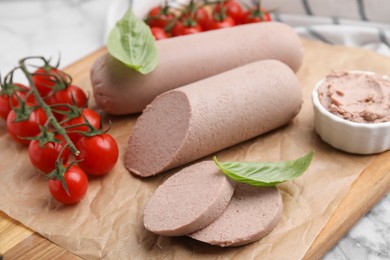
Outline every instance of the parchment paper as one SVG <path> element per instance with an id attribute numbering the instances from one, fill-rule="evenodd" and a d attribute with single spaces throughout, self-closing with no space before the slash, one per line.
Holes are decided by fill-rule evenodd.
<path id="1" fill-rule="evenodd" d="M 47 181 L 35 172 L 28 160 L 26 147 L 14 143 L 6 133 L 4 121 L 0 123 L 0 149 L 1 153 L 0 166 L 0 210 L 64 248 L 82 257 L 92 259 L 100 258 L 115 259 L 225 259 L 237 257 L 244 259 L 301 259 L 326 223 L 339 203 L 348 191 L 351 185 L 373 158 L 373 156 L 361 156 L 348 154 L 337 150 L 322 142 L 313 130 L 313 115 L 310 94 L 314 84 L 332 70 L 369 70 L 390 75 L 390 60 L 369 51 L 338 46 L 331 46 L 316 42 L 304 41 L 306 51 L 304 63 L 298 74 L 304 94 L 304 105 L 298 116 L 288 125 L 267 134 L 217 153 L 220 160 L 246 160 L 273 161 L 294 159 L 314 149 L 315 153 L 314 161 L 307 172 L 296 180 L 278 186 L 282 193 L 284 205 L 283 217 L 278 227 L 260 241 L 247 246 L 236 248 L 220 248 L 206 245 L 185 237 L 172 238 L 155 235 L 144 229 L 142 220 L 143 210 L 146 202 L 158 185 L 179 169 L 170 171 L 152 178 L 142 179 L 130 175 L 123 166 L 125 148 L 136 116 L 105 118 L 113 121 L 111 133 L 119 143 L 120 149 L 119 162 L 110 174 L 102 178 L 91 178 L 88 193 L 82 202 L 74 206 L 62 206 L 52 199 L 47 188 Z M 89 89 L 89 74 L 75 76 L 76 82 Z"/>

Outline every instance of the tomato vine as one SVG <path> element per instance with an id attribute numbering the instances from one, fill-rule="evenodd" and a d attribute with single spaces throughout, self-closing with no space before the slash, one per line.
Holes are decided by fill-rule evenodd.
<path id="1" fill-rule="evenodd" d="M 0 107 L 1 117 L 7 120 L 7 129 L 12 138 L 19 143 L 29 145 L 28 152 L 31 164 L 49 179 L 49 191 L 56 200 L 64 204 L 73 204 L 79 202 L 87 192 L 88 182 L 87 174 L 96 175 L 107 174 L 114 166 L 118 158 L 118 147 L 116 141 L 108 134 L 108 130 L 103 130 L 102 115 L 93 110 L 88 108 L 88 97 L 82 89 L 72 84 L 72 76 L 59 69 L 59 62 L 55 65 L 51 65 L 50 61 L 40 56 L 32 56 L 20 59 L 18 66 L 11 70 L 0 83 Z M 21 71 L 27 79 L 28 87 L 14 81 L 14 75 L 17 71 Z M 99 149 L 99 142 L 91 141 L 103 139 L 110 141 L 109 149 Z M 111 158 L 107 160 L 97 160 L 97 166 L 93 163 L 95 158 L 91 156 L 102 158 Z M 79 139 L 88 144 L 95 142 L 95 145 L 77 145 Z M 69 151 L 73 154 L 74 160 L 69 162 Z M 104 171 L 96 171 L 100 167 Z M 44 64 L 37 67 L 37 63 Z M 30 71 L 32 67 L 36 71 Z M 79 153 L 82 148 L 83 154 Z"/>

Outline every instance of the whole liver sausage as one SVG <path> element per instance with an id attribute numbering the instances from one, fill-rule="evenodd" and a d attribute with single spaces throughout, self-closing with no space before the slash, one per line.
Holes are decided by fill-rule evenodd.
<path id="1" fill-rule="evenodd" d="M 221 215 L 233 195 L 234 187 L 233 185 L 218 168 L 213 161 L 206 161 L 195 164 L 180 171 L 168 179 L 156 190 L 154 194 L 148 202 L 144 212 L 144 224 L 147 229 L 157 234 L 172 236 L 177 236 L 189 234 L 203 228 L 212 222 Z"/>
<path id="2" fill-rule="evenodd" d="M 223 247 L 230 246 L 242 246 L 259 240 L 273 230 L 279 222 L 281 217 L 283 206 L 281 196 L 276 187 L 256 187 L 243 184 L 237 184 L 234 194 L 227 207 L 220 217 L 203 229 L 188 236 L 197 240 L 214 245 Z"/>
<path id="3" fill-rule="evenodd" d="M 140 112 L 157 96 L 162 93 L 217 74 L 255 61 L 267 59 L 275 59 L 284 62 L 296 72 L 300 66 L 303 58 L 303 50 L 300 40 L 294 30 L 287 25 L 275 22 L 269 22 L 245 25 L 222 30 L 215 30 L 156 42 L 158 53 L 158 65 L 156 69 L 147 75 L 143 75 L 127 67 L 119 61 L 107 54 L 97 59 L 91 70 L 91 79 L 94 97 L 99 107 L 106 112 L 113 114 L 127 114 Z"/>
<path id="4" fill-rule="evenodd" d="M 287 65 L 275 60 L 267 60 L 252 63 L 217 75 L 162 94 L 153 101 L 139 118 L 132 130 L 126 153 L 125 164 L 129 171 L 140 176 L 150 176 L 189 162 L 262 134 L 286 124 L 299 112 L 302 102 L 302 95 L 300 85 L 294 73 Z"/>

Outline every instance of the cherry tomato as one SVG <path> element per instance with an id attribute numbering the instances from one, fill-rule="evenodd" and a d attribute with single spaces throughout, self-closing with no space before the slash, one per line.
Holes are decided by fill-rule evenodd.
<path id="1" fill-rule="evenodd" d="M 9 113 L 12 109 L 10 103 L 10 99 L 8 95 L 6 94 L 1 94 L 0 97 L 0 116 L 4 119 L 6 120 Z"/>
<path id="2" fill-rule="evenodd" d="M 72 165 L 64 174 L 64 178 L 68 188 L 70 196 L 63 187 L 60 180 L 54 179 L 49 180 L 48 184 L 49 190 L 52 196 L 58 201 L 66 205 L 74 204 L 79 202 L 85 195 L 88 188 L 88 179 L 84 171 L 76 165 Z"/>
<path id="3" fill-rule="evenodd" d="M 11 96 L 11 98 L 6 94 L 5 93 L 0 95 L 0 117 L 1 117 L 6 120 L 9 113 L 12 109 L 12 107 L 17 107 L 19 106 L 18 97 L 22 100 L 24 100 L 26 95 L 26 92 L 30 89 L 22 84 L 16 83 L 15 84 L 18 88 L 19 86 L 19 90 L 15 90 Z M 29 103 L 34 104 L 36 103 L 33 94 L 29 94 L 29 95 L 25 101 Z"/>
<path id="4" fill-rule="evenodd" d="M 195 14 L 195 19 L 197 22 L 202 28 L 202 29 L 206 29 L 208 21 L 210 20 L 209 15 L 205 8 L 198 8 Z"/>
<path id="5" fill-rule="evenodd" d="M 59 142 L 50 142 L 46 143 L 41 148 L 38 140 L 32 140 L 29 145 L 28 150 L 29 159 L 33 166 L 44 173 L 49 173 L 55 169 L 55 164 L 58 157 L 65 144 L 66 143 L 64 139 L 61 135 L 57 134 L 55 138 L 61 141 Z M 69 157 L 69 149 L 65 148 L 61 155 L 62 160 L 63 158 L 63 163 L 66 163 Z"/>
<path id="6" fill-rule="evenodd" d="M 80 155 L 76 158 L 81 161 L 77 164 L 87 173 L 93 175 L 103 175 L 108 173 L 115 165 L 118 159 L 118 146 L 116 142 L 112 136 L 106 133 L 104 134 L 98 135 L 90 137 L 86 136 L 80 137 L 76 144 L 76 148 L 80 151 Z"/>
<path id="7" fill-rule="evenodd" d="M 43 126 L 47 120 L 47 117 L 45 113 L 42 108 L 37 108 L 31 113 L 26 121 L 14 122 L 14 120 L 16 117 L 15 111 L 12 110 L 9 114 L 7 118 L 7 128 L 8 132 L 14 140 L 20 143 L 25 144 L 29 144 L 30 140 L 23 139 L 23 137 L 32 137 L 38 135 L 40 131 L 39 125 Z"/>
<path id="8" fill-rule="evenodd" d="M 231 17 L 227 16 L 226 16 L 224 20 L 220 20 L 220 21 L 215 19 L 215 18 L 209 20 L 208 25 L 208 30 L 210 30 L 226 28 L 235 26 L 235 22 L 234 21 Z"/>
<path id="9" fill-rule="evenodd" d="M 160 40 L 164 39 L 169 38 L 167 34 L 166 33 L 163 28 L 159 27 L 151 27 L 151 31 L 153 35 L 156 40 Z"/>
<path id="10" fill-rule="evenodd" d="M 150 12 L 148 14 L 146 19 L 146 23 L 151 27 L 157 27 L 164 28 L 174 19 L 174 15 L 169 13 L 168 11 L 169 11 L 168 7 L 162 7 L 159 6 L 152 8 Z"/>
<path id="11" fill-rule="evenodd" d="M 65 104 L 74 105 L 80 108 L 85 106 L 87 102 L 87 97 L 85 93 L 82 89 L 78 87 L 73 85 L 69 85 L 63 90 L 57 91 L 54 95 L 50 96 L 46 99 L 46 103 L 49 105 L 61 104 Z M 58 110 L 63 111 L 70 111 L 68 110 L 70 109 L 65 106 L 55 106 L 52 108 Z M 57 120 L 61 120 L 62 116 L 62 114 L 56 113 L 53 114 L 56 116 Z M 76 103 L 73 103 L 73 99 L 74 101 Z"/>
<path id="12" fill-rule="evenodd" d="M 202 32 L 202 28 L 196 21 L 192 20 L 192 21 L 187 20 L 183 22 L 178 21 L 174 27 L 173 28 L 171 32 L 173 36 L 177 36 L 184 35 L 192 34 Z"/>
<path id="13" fill-rule="evenodd" d="M 84 108 L 81 113 L 83 114 L 76 118 L 72 119 L 63 123 L 64 128 L 66 125 L 69 138 L 71 139 L 73 143 L 76 143 L 78 139 L 83 135 L 78 133 L 74 133 L 71 131 L 79 131 L 88 132 L 89 128 L 86 126 L 78 126 L 70 127 L 73 125 L 84 124 L 87 122 L 84 120 L 84 116 L 92 126 L 96 129 L 98 129 L 100 125 L 100 115 L 93 110 L 92 110 L 88 108 Z"/>
<path id="14" fill-rule="evenodd" d="M 50 67 L 52 68 L 47 68 L 41 67 L 35 71 L 32 77 L 34 83 L 39 93 L 44 97 L 48 95 L 56 84 L 56 79 L 53 75 L 53 74 L 57 76 L 60 80 L 61 79 L 67 80 L 68 78 L 66 74 L 60 70 L 56 68 Z"/>
<path id="15" fill-rule="evenodd" d="M 235 24 L 240 24 L 243 18 L 243 10 L 240 4 L 237 2 L 233 0 L 227 0 L 229 1 L 225 1 L 222 5 L 225 10 L 224 11 L 226 15 L 230 17 L 234 20 Z M 221 8 L 221 4 L 217 4 L 214 9 L 214 13 L 218 13 L 222 11 Z"/>
<path id="16" fill-rule="evenodd" d="M 271 17 L 267 10 L 263 8 L 254 7 L 252 10 L 247 10 L 243 15 L 242 23 L 246 24 L 250 23 L 263 22 L 271 21 Z"/>
<path id="17" fill-rule="evenodd" d="M 207 24 L 210 18 L 208 13 L 205 8 L 199 8 L 194 6 L 193 8 L 195 8 L 195 11 L 190 10 L 189 9 L 187 13 L 183 15 L 183 20 L 190 18 L 197 22 L 201 27 L 203 31 L 207 29 Z M 194 12 L 194 14 L 191 13 Z"/>

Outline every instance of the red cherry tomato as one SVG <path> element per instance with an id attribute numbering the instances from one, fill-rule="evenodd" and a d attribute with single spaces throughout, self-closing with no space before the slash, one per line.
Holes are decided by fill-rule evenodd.
<path id="1" fill-rule="evenodd" d="M 228 0 L 230 1 L 225 1 L 222 5 L 225 9 L 224 11 L 226 15 L 230 17 L 234 20 L 235 24 L 240 24 L 243 18 L 243 14 L 244 12 L 241 6 L 238 2 L 233 0 Z M 221 4 L 217 4 L 214 9 L 214 13 L 218 13 L 222 11 L 221 8 Z"/>
<path id="2" fill-rule="evenodd" d="M 259 9 L 260 8 L 256 7 L 251 10 L 247 10 L 243 15 L 242 23 L 246 24 L 250 23 L 263 22 L 271 21 L 271 17 L 267 10 L 263 8 Z"/>
<path id="3" fill-rule="evenodd" d="M 5 93 L 0 95 L 0 117 L 1 117 L 6 120 L 10 111 L 12 110 L 12 107 L 17 107 L 19 106 L 18 97 L 22 100 L 24 100 L 29 88 L 21 84 L 17 83 L 15 83 L 16 86 L 19 87 L 19 90 L 15 90 L 13 94 L 12 93 L 11 98 L 6 94 Z M 29 95 L 25 101 L 31 104 L 35 104 L 36 103 L 33 94 L 29 94 Z"/>
<path id="4" fill-rule="evenodd" d="M 234 21 L 231 17 L 227 16 L 226 17 L 225 19 L 220 21 L 215 19 L 216 18 L 210 20 L 208 23 L 208 30 L 221 29 L 235 26 L 235 22 Z"/>
<path id="5" fill-rule="evenodd" d="M 98 129 L 100 125 L 100 115 L 93 110 L 92 110 L 88 108 L 84 108 L 81 113 L 83 114 L 76 118 L 72 119 L 63 123 L 62 125 L 67 127 L 67 130 L 69 138 L 71 139 L 73 143 L 76 143 L 78 139 L 83 135 L 78 133 L 74 133 L 71 131 L 79 131 L 88 132 L 89 128 L 86 126 L 77 126 L 71 127 L 71 126 L 80 124 L 84 124 L 87 122 L 84 120 L 84 116 L 92 126 L 96 129 Z"/>
<path id="6" fill-rule="evenodd" d="M 9 113 L 12 109 L 10 103 L 10 99 L 8 95 L 4 94 L 3 94 L 1 95 L 0 96 L 0 116 L 4 119 L 6 120 Z"/>
<path id="7" fill-rule="evenodd" d="M 12 110 L 9 114 L 7 118 L 7 128 L 8 132 L 14 140 L 20 143 L 25 144 L 29 144 L 30 140 L 23 139 L 23 137 L 30 137 L 37 136 L 40 132 L 39 125 L 43 126 L 47 120 L 47 117 L 45 113 L 42 108 L 38 108 L 32 112 L 29 117 L 26 121 L 14 122 L 16 116 L 15 111 Z"/>
<path id="8" fill-rule="evenodd" d="M 174 27 L 173 28 L 171 32 L 173 36 L 177 36 L 184 35 L 192 34 L 202 32 L 202 28 L 197 22 L 192 20 L 192 21 L 187 20 L 183 22 L 178 21 Z"/>
<path id="9" fill-rule="evenodd" d="M 200 26 L 205 30 L 207 26 L 207 24 L 210 18 L 208 13 L 205 8 L 198 8 L 195 14 L 195 19 Z"/>
<path id="10" fill-rule="evenodd" d="M 48 95 L 56 84 L 56 79 L 53 75 L 53 74 L 60 79 L 67 80 L 68 78 L 66 74 L 60 70 L 56 68 L 51 68 L 47 69 L 43 67 L 41 67 L 35 71 L 32 77 L 34 83 L 39 93 L 44 97 Z"/>
<path id="11" fill-rule="evenodd" d="M 84 136 L 80 137 L 76 144 L 76 148 L 80 151 L 80 155 L 76 159 L 81 160 L 78 164 L 86 173 L 93 175 L 103 175 L 108 173 L 115 165 L 118 159 L 118 145 L 112 136 L 108 134 L 103 134 L 90 137 Z"/>
<path id="12" fill-rule="evenodd" d="M 164 39 L 169 38 L 167 34 L 166 33 L 163 28 L 159 27 L 153 27 L 152 26 L 151 31 L 153 35 L 156 40 L 160 40 Z"/>
<path id="13" fill-rule="evenodd" d="M 206 30 L 207 28 L 207 24 L 210 18 L 208 13 L 206 9 L 201 7 L 202 8 L 194 7 L 196 6 L 192 7 L 195 8 L 195 11 L 190 10 L 189 9 L 187 13 L 183 15 L 183 20 L 188 19 L 188 18 L 192 19 L 198 23 L 202 29 L 202 30 Z M 195 13 L 192 13 L 193 12 Z"/>
<path id="14" fill-rule="evenodd" d="M 80 108 L 85 106 L 87 102 L 87 97 L 85 93 L 82 89 L 78 87 L 73 85 L 69 85 L 63 90 L 57 91 L 54 95 L 50 96 L 46 99 L 46 103 L 49 105 L 64 104 L 74 105 Z M 70 111 L 68 110 L 70 109 L 65 106 L 55 106 L 52 108 L 58 110 L 63 111 Z M 61 120 L 62 116 L 62 114 L 56 113 L 53 114 L 56 116 L 57 120 Z M 74 101 L 75 103 L 72 102 Z"/>
<path id="15" fill-rule="evenodd" d="M 41 148 L 38 140 L 32 140 L 29 145 L 28 149 L 28 153 L 30 161 L 35 168 L 45 173 L 49 173 L 55 169 L 55 164 L 58 157 L 66 142 L 61 135 L 57 134 L 55 138 L 61 141 L 59 142 L 49 142 L 45 144 Z M 62 160 L 63 158 L 63 163 L 66 163 L 69 157 L 69 149 L 65 148 L 61 155 Z"/>
<path id="16" fill-rule="evenodd" d="M 166 7 L 162 7 L 158 6 L 151 9 L 151 10 L 148 14 L 146 19 L 146 23 L 151 27 L 157 27 L 164 28 L 174 19 L 174 15 L 169 13 L 168 12 L 168 8 Z"/>
<path id="17" fill-rule="evenodd" d="M 182 33 L 184 25 L 181 23 L 183 22 L 177 21 L 173 27 L 170 32 L 173 37 L 174 35 L 174 37 L 182 35 Z"/>
<path id="18" fill-rule="evenodd" d="M 58 201 L 66 205 L 74 204 L 79 202 L 85 195 L 88 188 L 88 179 L 84 171 L 76 165 L 72 165 L 64 174 L 64 178 L 68 188 L 70 196 L 63 187 L 60 180 L 54 179 L 49 180 L 48 184 L 49 190 L 52 196 Z"/>

